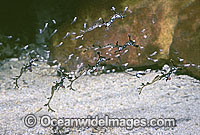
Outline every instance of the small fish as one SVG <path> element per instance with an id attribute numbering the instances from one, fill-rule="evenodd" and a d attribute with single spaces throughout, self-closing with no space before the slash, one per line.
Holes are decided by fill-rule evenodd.
<path id="1" fill-rule="evenodd" d="M 12 37 L 13 36 L 8 36 L 8 39 L 11 39 Z"/>
<path id="2" fill-rule="evenodd" d="M 97 57 L 93 57 L 94 62 L 95 61 L 99 59 Z"/>
<path id="3" fill-rule="evenodd" d="M 36 50 L 31 50 L 30 53 L 34 53 L 35 51 Z"/>
<path id="4" fill-rule="evenodd" d="M 98 67 L 93 67 L 93 70 L 96 70 L 97 68 Z"/>
<path id="5" fill-rule="evenodd" d="M 117 70 L 113 69 L 112 68 L 112 72 L 115 72 Z"/>
<path id="6" fill-rule="evenodd" d="M 125 50 L 123 54 L 121 55 L 123 55 L 129 51 L 127 50 Z"/>
<path id="7" fill-rule="evenodd" d="M 150 73 L 151 71 L 151 69 L 146 69 L 145 71 L 146 73 Z"/>
<path id="8" fill-rule="evenodd" d="M 132 10 L 129 9 L 128 12 L 131 13 L 132 13 Z"/>
<path id="9" fill-rule="evenodd" d="M 39 29 L 40 34 L 42 34 L 42 29 Z"/>
<path id="10" fill-rule="evenodd" d="M 124 67 L 128 66 L 129 63 L 124 63 L 126 64 L 122 64 L 122 66 L 126 66 Z"/>
<path id="11" fill-rule="evenodd" d="M 79 59 L 79 57 L 76 57 L 76 61 L 80 60 Z"/>
<path id="12" fill-rule="evenodd" d="M 133 68 L 129 68 L 125 70 L 126 72 L 130 72 L 134 70 Z"/>
<path id="13" fill-rule="evenodd" d="M 72 32 L 73 35 L 76 35 L 76 32 Z"/>
<path id="14" fill-rule="evenodd" d="M 31 72 L 32 72 L 32 68 L 30 67 L 26 68 Z"/>
<path id="15" fill-rule="evenodd" d="M 154 19 L 152 19 L 152 23 L 155 24 L 156 23 Z"/>
<path id="16" fill-rule="evenodd" d="M 141 72 L 140 71 L 136 73 L 136 77 L 139 78 L 146 74 L 147 73 Z"/>
<path id="17" fill-rule="evenodd" d="M 62 38 L 64 39 L 70 35 L 70 33 L 68 31 L 65 36 Z"/>
<path id="18" fill-rule="evenodd" d="M 128 8 L 128 7 L 129 6 L 125 7 L 124 11 L 126 12 Z"/>
<path id="19" fill-rule="evenodd" d="M 21 38 L 18 38 L 17 37 L 16 42 L 21 40 L 19 39 Z"/>
<path id="20" fill-rule="evenodd" d="M 147 35 L 144 35 L 145 40 L 147 37 Z"/>
<path id="21" fill-rule="evenodd" d="M 146 29 L 144 29 L 140 32 L 144 33 Z"/>
<path id="22" fill-rule="evenodd" d="M 64 42 L 61 42 L 55 47 L 59 47 L 64 44 L 62 43 Z"/>
<path id="23" fill-rule="evenodd" d="M 71 24 L 75 23 L 77 19 L 77 17 L 74 17 L 74 18 Z"/>
<path id="24" fill-rule="evenodd" d="M 70 54 L 68 58 L 70 60 L 74 54 Z"/>
<path id="25" fill-rule="evenodd" d="M 108 73 L 110 73 L 110 70 L 105 71 Z"/>
<path id="26" fill-rule="evenodd" d="M 102 20 L 101 16 L 97 21 L 98 22 Z"/>
<path id="27" fill-rule="evenodd" d="M 41 45 L 45 48 L 48 46 L 46 45 Z"/>
<path id="28" fill-rule="evenodd" d="M 125 14 L 126 10 L 127 12 L 128 7 L 129 6 L 125 7 L 123 14 Z"/>
<path id="29" fill-rule="evenodd" d="M 87 26 L 87 23 L 84 23 L 83 26 L 85 30 Z"/>
<path id="30" fill-rule="evenodd" d="M 55 60 L 51 63 L 55 64 L 57 61 L 58 60 Z"/>
<path id="31" fill-rule="evenodd" d="M 189 64 L 184 64 L 184 67 L 189 67 L 191 65 Z"/>
<path id="32" fill-rule="evenodd" d="M 158 62 L 158 59 L 154 59 L 153 62 Z"/>
<path id="33" fill-rule="evenodd" d="M 26 50 L 27 49 L 29 45 L 27 45 L 22 49 Z"/>
<path id="34" fill-rule="evenodd" d="M 56 24 L 56 22 L 53 18 L 52 22 L 55 24 Z"/>
<path id="35" fill-rule="evenodd" d="M 114 57 L 120 57 L 120 54 L 119 54 Z"/>
<path id="36" fill-rule="evenodd" d="M 112 22 L 108 22 L 105 24 L 107 28 L 108 27 L 110 26 Z"/>
<path id="37" fill-rule="evenodd" d="M 180 62 L 184 61 L 184 59 L 177 57 L 178 58 Z"/>
<path id="38" fill-rule="evenodd" d="M 47 53 L 46 56 L 47 60 L 50 56 L 50 53 Z"/>
<path id="39" fill-rule="evenodd" d="M 83 37 L 83 35 L 82 35 L 75 37 L 75 39 L 77 39 Z"/>
<path id="40" fill-rule="evenodd" d="M 81 63 L 77 65 L 77 68 L 80 69 L 83 65 L 83 63 Z"/>
<path id="41" fill-rule="evenodd" d="M 153 56 L 157 54 L 157 51 L 156 51 L 151 54 L 149 55 L 152 56 Z"/>
<path id="42" fill-rule="evenodd" d="M 153 60 L 151 58 L 147 57 L 148 60 Z"/>
<path id="43" fill-rule="evenodd" d="M 99 49 L 100 48 L 94 48 L 95 51 Z"/>
<path id="44" fill-rule="evenodd" d="M 48 23 L 45 23 L 45 25 L 42 31 L 42 34 L 48 26 Z"/>
<path id="45" fill-rule="evenodd" d="M 117 8 L 113 7 L 111 9 L 112 11 L 116 11 L 114 10 Z"/>
<path id="46" fill-rule="evenodd" d="M 57 31 L 57 30 L 56 28 L 50 36 L 51 38 Z"/>

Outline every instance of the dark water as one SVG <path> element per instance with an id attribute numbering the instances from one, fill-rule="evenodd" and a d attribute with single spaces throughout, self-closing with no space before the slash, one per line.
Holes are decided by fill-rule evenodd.
<path id="1" fill-rule="evenodd" d="M 23 47 L 29 44 L 29 48 L 26 49 L 32 49 L 36 47 L 43 48 L 43 46 L 48 45 L 49 39 L 52 32 L 62 24 L 66 23 L 70 24 L 74 17 L 80 15 L 80 12 L 85 9 L 96 6 L 101 9 L 102 8 L 106 8 L 110 9 L 115 3 L 121 1 L 107 0 L 102 1 L 94 0 L 28 0 L 30 1 L 25 0 L 21 0 L 17 1 L 13 0 L 7 0 L 0 3 L 0 60 L 8 58 L 20 56 L 23 52 Z M 42 29 L 42 34 L 41 32 Z"/>

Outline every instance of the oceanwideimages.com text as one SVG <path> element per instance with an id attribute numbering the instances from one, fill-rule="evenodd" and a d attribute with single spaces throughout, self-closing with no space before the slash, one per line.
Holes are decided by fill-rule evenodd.
<path id="1" fill-rule="evenodd" d="M 27 127 L 31 128 L 35 126 L 38 122 L 39 120 L 39 124 L 44 127 L 54 127 L 56 126 L 61 127 L 65 127 L 69 128 L 74 127 L 124 127 L 129 130 L 138 127 L 175 127 L 176 125 L 176 120 L 173 118 L 154 118 L 147 120 L 149 119 L 143 118 L 111 118 L 107 115 L 106 115 L 103 117 L 96 116 L 92 117 L 93 116 L 88 116 L 85 118 L 53 118 L 47 115 L 45 115 L 38 117 L 39 119 L 34 115 L 32 114 L 28 114 L 24 119 L 24 123 Z"/>

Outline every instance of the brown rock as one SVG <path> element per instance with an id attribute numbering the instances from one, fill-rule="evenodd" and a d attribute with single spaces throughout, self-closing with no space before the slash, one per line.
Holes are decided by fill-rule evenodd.
<path id="1" fill-rule="evenodd" d="M 191 4 L 187 7 L 180 11 L 180 13 L 178 19 L 178 23 L 175 29 L 175 33 L 174 35 L 173 42 L 170 49 L 170 57 L 175 60 L 175 65 L 185 67 L 182 72 L 182 73 L 186 73 L 190 75 L 194 76 L 199 79 L 200 79 L 200 5 L 200 1 L 196 0 L 195 2 Z"/>
<path id="2" fill-rule="evenodd" d="M 111 26 L 107 27 L 103 26 L 90 31 L 83 34 L 83 38 L 73 40 L 76 36 L 81 35 L 80 30 L 83 26 L 83 22 L 89 22 L 89 26 L 93 25 L 92 23 L 100 17 L 102 17 L 105 21 L 109 21 L 111 16 L 113 15 L 109 8 L 112 6 L 106 8 L 98 7 L 90 7 L 89 5 L 89 10 L 84 11 L 84 10 L 79 9 L 83 12 L 77 17 L 80 18 L 79 21 L 72 25 L 66 25 L 61 26 L 58 32 L 52 38 L 51 56 L 55 59 L 62 63 L 62 66 L 69 70 L 76 69 L 77 64 L 82 63 L 86 65 L 94 65 L 98 58 L 97 51 L 101 52 L 101 55 L 107 58 L 111 58 L 111 60 L 105 62 L 104 64 L 115 66 L 119 66 L 122 64 L 128 63 L 128 67 L 136 67 L 149 66 L 154 65 L 158 63 L 162 60 L 169 60 L 169 48 L 172 43 L 174 34 L 174 29 L 178 22 L 178 15 L 180 11 L 194 1 L 190 1 L 158 0 L 151 1 L 145 0 L 141 0 L 131 1 L 125 0 L 117 3 L 111 2 L 116 8 L 117 12 L 123 12 L 123 8 L 126 6 L 130 7 L 126 13 L 126 17 L 122 19 L 117 19 L 113 22 Z M 132 46 L 128 46 L 120 52 L 116 52 L 118 47 L 113 48 L 109 47 L 105 48 L 106 45 L 111 44 L 115 45 L 117 41 L 119 45 L 124 45 L 128 40 L 128 36 L 129 32 L 131 34 L 131 38 L 137 42 L 135 43 L 141 46 L 137 48 Z M 72 36 L 66 37 L 68 38 L 63 38 L 67 32 L 70 32 Z M 70 54 L 74 54 L 69 61 L 68 59 Z M 72 35 L 72 31 L 76 31 L 77 35 Z M 104 22 L 101 20 L 96 24 L 101 24 Z M 59 47 L 55 47 L 61 43 L 60 42 L 64 44 Z M 116 56 L 120 53 L 120 59 Z"/>

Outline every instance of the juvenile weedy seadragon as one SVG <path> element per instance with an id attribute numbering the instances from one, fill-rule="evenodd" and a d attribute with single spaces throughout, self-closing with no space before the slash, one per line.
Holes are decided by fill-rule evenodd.
<path id="1" fill-rule="evenodd" d="M 175 66 L 172 59 L 170 60 L 171 64 L 170 68 L 168 72 L 164 70 L 160 73 L 162 74 L 160 75 L 155 76 L 153 80 L 150 82 L 145 83 L 147 84 L 143 83 L 142 84 L 140 88 L 138 88 L 139 92 L 140 95 L 141 93 L 143 89 L 143 88 L 156 82 L 160 80 L 167 80 L 165 81 L 171 80 L 171 77 L 172 73 L 176 73 L 177 71 L 183 69 L 180 67 L 175 67 Z"/>
<path id="2" fill-rule="evenodd" d="M 36 61 L 38 61 L 38 58 L 31 58 L 29 62 L 29 63 L 23 65 L 23 66 L 20 71 L 20 74 L 14 78 L 13 78 L 15 81 L 15 88 L 19 88 L 18 81 L 19 79 L 23 74 L 24 73 L 28 71 L 32 72 L 32 66 L 36 65 L 33 63 Z"/>

